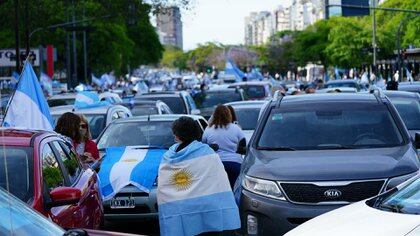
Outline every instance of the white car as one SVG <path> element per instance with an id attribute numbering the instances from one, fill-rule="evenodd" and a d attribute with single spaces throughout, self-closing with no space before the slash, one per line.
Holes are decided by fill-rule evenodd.
<path id="1" fill-rule="evenodd" d="M 385 193 L 371 199 L 352 204 L 327 213 L 317 217 L 303 224 L 286 234 L 288 236 L 314 236 L 337 235 L 344 236 L 348 235 L 367 236 L 411 236 L 420 235 L 420 177 L 418 176 L 411 179 L 399 186 Z"/>

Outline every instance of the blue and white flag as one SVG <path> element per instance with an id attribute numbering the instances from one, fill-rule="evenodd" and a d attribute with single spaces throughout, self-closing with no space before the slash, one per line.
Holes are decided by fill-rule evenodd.
<path id="1" fill-rule="evenodd" d="M 234 62 L 230 59 L 226 61 L 225 73 L 227 74 L 234 75 L 236 79 L 237 82 L 242 81 L 245 76 L 246 76 L 245 73 L 240 70 Z"/>
<path id="2" fill-rule="evenodd" d="M 40 79 L 41 86 L 43 90 L 47 92 L 49 96 L 51 96 L 53 95 L 52 80 L 47 74 L 41 72 Z"/>
<path id="3" fill-rule="evenodd" d="M 172 146 L 164 156 L 159 169 L 158 178 L 158 192 L 157 196 L 158 202 L 160 230 L 161 235 L 196 235 L 205 232 L 214 232 L 226 230 L 232 230 L 240 228 L 240 222 L 239 211 L 237 206 L 223 165 L 218 155 L 207 145 L 197 141 L 195 141 L 180 151 L 176 152 L 179 143 Z"/>
<path id="4" fill-rule="evenodd" d="M 162 149 L 146 149 L 131 147 L 117 147 L 113 148 L 107 148 L 106 153 L 99 172 L 100 186 L 103 197 L 104 200 L 108 200 L 114 197 L 121 189 L 130 184 L 135 186 L 145 192 L 150 192 L 151 189 L 156 180 L 158 173 L 159 165 L 161 161 L 162 157 L 166 150 Z"/>
<path id="5" fill-rule="evenodd" d="M 99 95 L 95 92 L 89 91 L 82 91 L 77 93 L 75 101 L 74 106 L 76 109 L 90 108 L 96 107 L 105 106 L 109 105 L 109 102 L 105 101 L 100 101 Z"/>
<path id="6" fill-rule="evenodd" d="M 48 104 L 45 98 L 37 77 L 30 63 L 26 62 L 16 90 L 9 104 L 3 123 L 3 127 L 18 127 L 43 130 L 53 130 L 53 120 L 51 116 Z"/>
<path id="7" fill-rule="evenodd" d="M 92 82 L 93 83 L 98 86 L 101 87 L 102 87 L 104 83 L 105 82 L 101 80 L 94 76 L 94 74 L 91 74 Z"/>

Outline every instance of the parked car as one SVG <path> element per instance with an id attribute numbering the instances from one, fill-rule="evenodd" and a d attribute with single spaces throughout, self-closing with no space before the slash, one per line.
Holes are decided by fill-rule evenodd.
<path id="1" fill-rule="evenodd" d="M 156 115 L 156 114 L 160 115 L 165 114 L 173 114 L 172 110 L 163 102 L 159 100 L 157 101 L 133 101 L 126 103 L 124 103 L 120 104 L 128 108 L 131 112 L 133 116 L 152 115 Z"/>
<path id="2" fill-rule="evenodd" d="M 50 108 L 58 106 L 73 105 L 75 102 L 75 98 L 76 100 L 77 93 L 73 92 L 69 92 L 67 93 L 61 93 L 54 95 L 47 100 L 48 104 Z"/>
<path id="3" fill-rule="evenodd" d="M 386 96 L 389 98 L 392 103 L 396 108 L 401 117 L 410 133 L 413 138 L 415 137 L 415 133 L 420 132 L 420 94 L 416 93 L 400 91 L 385 91 Z"/>
<path id="4" fill-rule="evenodd" d="M 105 155 L 106 148 L 111 147 L 117 147 L 138 146 L 144 149 L 167 149 L 175 143 L 171 127 L 174 120 L 186 115 L 152 115 L 150 116 L 142 116 L 125 119 L 116 120 L 107 127 L 98 139 L 98 146 L 101 156 Z M 132 185 L 124 187 L 112 200 L 104 201 L 105 217 L 106 220 L 122 220 L 157 219 L 158 215 L 158 211 L 156 195 L 157 186 L 154 186 L 150 193 L 145 192 Z M 203 117 L 199 116 L 187 115 L 195 120 L 203 132 L 207 126 L 207 122 Z M 129 201 L 129 205 L 124 203 Z"/>
<path id="5" fill-rule="evenodd" d="M 356 92 L 365 91 L 368 89 L 363 85 L 361 84 L 356 80 L 350 79 L 345 79 L 343 80 L 332 80 L 328 81 L 325 85 L 325 88 L 329 88 L 327 89 L 334 88 L 354 88 L 358 91 Z"/>
<path id="6" fill-rule="evenodd" d="M 368 200 L 359 202 L 324 214 L 303 224 L 285 235 L 289 236 L 310 236 L 339 235 L 394 236 L 415 236 L 420 235 L 420 224 L 419 220 L 420 210 L 420 179 L 418 175 L 417 177 L 388 192 Z"/>
<path id="7" fill-rule="evenodd" d="M 249 82 L 241 82 L 232 84 L 227 87 L 230 88 L 236 88 L 243 89 L 245 96 L 247 100 L 265 100 L 271 97 L 272 95 L 272 87 L 270 83 L 268 82 L 251 81 Z"/>
<path id="8" fill-rule="evenodd" d="M 201 115 L 207 119 L 210 118 L 215 108 L 219 104 L 223 104 L 231 102 L 240 101 L 244 101 L 245 99 L 244 93 L 242 89 L 212 89 L 208 90 L 204 90 L 194 95 L 194 99 L 197 105 L 201 112 Z"/>
<path id="9" fill-rule="evenodd" d="M 100 194 L 97 175 L 93 170 L 83 165 L 75 153 L 63 139 L 57 133 L 42 131 L 30 131 L 14 129 L 3 129 L 0 139 L 1 150 L 0 161 L 0 187 L 8 190 L 15 196 L 60 226 L 66 228 L 81 228 L 98 229 L 103 219 L 102 199 Z"/>
<path id="10" fill-rule="evenodd" d="M 141 94 L 136 95 L 133 102 L 142 101 L 156 101 L 160 100 L 169 106 L 172 111 L 176 114 L 187 114 L 196 115 L 200 114 L 200 110 L 197 109 L 194 101 L 189 93 L 185 91 L 178 91 L 174 92 L 157 92 Z"/>
<path id="11" fill-rule="evenodd" d="M 403 82 L 399 83 L 398 88 L 398 90 L 403 91 L 419 93 L 420 95 L 420 82 L 418 81 L 414 82 Z"/>
<path id="12" fill-rule="evenodd" d="M 60 235 L 83 236 L 128 236 L 130 235 L 121 233 L 100 231 L 94 230 L 73 228 L 68 230 L 67 231 L 53 222 L 52 222 L 37 212 L 32 209 L 26 204 L 4 190 L 0 187 L 0 235 L 32 235 L 53 236 Z"/>
<path id="13" fill-rule="evenodd" d="M 79 114 L 83 114 L 87 118 L 89 125 L 91 133 L 93 139 L 96 139 L 105 127 L 114 120 L 122 118 L 132 117 L 131 111 L 127 108 L 123 106 L 119 105 L 110 105 L 97 107 L 93 108 L 89 108 L 79 109 L 75 110 L 73 105 L 69 105 L 67 106 L 60 106 L 51 108 L 50 111 L 55 123 L 57 122 L 59 117 L 66 112 L 73 112 Z"/>
<path id="14" fill-rule="evenodd" d="M 245 135 L 247 142 L 249 142 L 252 136 L 257 125 L 260 112 L 262 108 L 267 101 L 242 101 L 238 102 L 227 103 L 224 105 L 229 105 L 233 107 L 237 116 L 238 124 L 242 129 Z"/>
<path id="15" fill-rule="evenodd" d="M 407 129 L 395 108 L 384 94 L 377 91 L 373 93 L 361 94 L 315 94 L 283 97 L 279 96 L 267 105 L 249 145 L 249 149 L 242 165 L 241 172 L 234 190 L 240 206 L 240 212 L 244 233 L 250 235 L 281 235 L 302 223 L 319 215 L 350 203 L 369 198 L 390 189 L 417 174 L 419 169 L 419 162 L 416 151 Z"/>

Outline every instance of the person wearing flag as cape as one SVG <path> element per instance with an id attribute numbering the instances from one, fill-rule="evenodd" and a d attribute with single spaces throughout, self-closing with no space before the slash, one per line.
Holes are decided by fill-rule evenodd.
<path id="1" fill-rule="evenodd" d="M 201 134 L 199 127 L 193 119 L 188 117 L 181 117 L 173 123 L 172 129 L 177 144 L 173 145 L 164 155 L 159 168 L 158 177 L 158 190 L 157 197 L 158 201 L 160 230 L 161 235 L 219 235 L 240 228 L 240 222 L 239 211 L 234 199 L 226 172 L 220 159 L 216 153 L 206 144 L 200 142 Z"/>

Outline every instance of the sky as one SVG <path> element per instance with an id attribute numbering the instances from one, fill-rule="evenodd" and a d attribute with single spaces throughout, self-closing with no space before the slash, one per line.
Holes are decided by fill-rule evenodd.
<path id="1" fill-rule="evenodd" d="M 288 6 L 291 4 L 291 0 L 197 0 L 192 10 L 182 10 L 183 32 L 183 36 L 184 50 L 194 49 L 198 44 L 208 42 L 219 42 L 225 44 L 244 44 L 244 23 L 245 17 L 249 15 L 251 11 L 274 11 L 279 5 Z"/>

